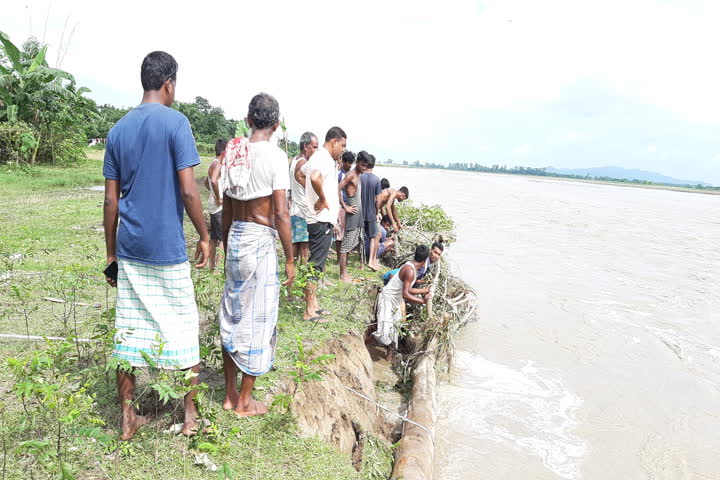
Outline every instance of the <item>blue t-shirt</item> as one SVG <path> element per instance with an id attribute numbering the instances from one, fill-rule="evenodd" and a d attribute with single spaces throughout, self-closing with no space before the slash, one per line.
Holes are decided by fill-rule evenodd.
<path id="1" fill-rule="evenodd" d="M 380 178 L 372 173 L 365 173 L 360 176 L 361 186 L 361 198 L 364 221 L 375 221 L 376 219 L 377 212 L 375 204 L 376 198 L 382 191 Z"/>
<path id="2" fill-rule="evenodd" d="M 157 103 L 145 103 L 128 112 L 110 131 L 107 138 L 103 170 L 104 178 L 120 181 L 119 220 L 116 253 L 117 257 L 146 264 L 159 265 L 172 265 L 182 263 L 188 260 L 183 229 L 183 207 L 177 171 L 200 164 L 200 160 L 188 119 L 178 111 Z"/>

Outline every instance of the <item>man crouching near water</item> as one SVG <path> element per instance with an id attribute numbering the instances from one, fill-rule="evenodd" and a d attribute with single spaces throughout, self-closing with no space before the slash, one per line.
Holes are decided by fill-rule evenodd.
<path id="1" fill-rule="evenodd" d="M 250 138 L 235 138 L 228 143 L 221 171 L 225 193 L 223 207 L 223 236 L 226 254 L 226 281 L 218 317 L 220 325 L 226 393 L 223 408 L 244 417 L 267 414 L 267 406 L 251 397 L 256 378 L 270 370 L 274 361 L 280 287 L 275 241 L 278 234 L 284 251 L 287 280 L 282 284 L 291 287 L 295 277 L 290 220 L 285 193 L 289 188 L 287 157 L 270 139 L 279 125 L 279 104 L 272 96 L 262 93 L 253 97 L 249 105 L 247 121 L 251 131 Z M 243 372 L 239 392 L 237 386 L 237 368 Z"/>
<path id="2" fill-rule="evenodd" d="M 424 245 L 417 245 L 413 259 L 405 263 L 383 288 L 378 297 L 377 306 L 377 330 L 371 334 L 379 344 L 387 347 L 387 357 L 389 361 L 392 357 L 392 348 L 398 346 L 398 329 L 403 316 L 401 306 L 404 301 L 424 305 L 427 301 L 429 293 L 424 289 L 413 288 L 417 278 L 417 271 L 424 266 L 429 254 L 429 248 Z M 424 294 L 422 298 L 415 296 Z"/>
<path id="3" fill-rule="evenodd" d="M 195 259 L 202 255 L 197 268 L 205 266 L 209 253 L 209 238 L 193 170 L 200 162 L 188 118 L 170 107 L 174 100 L 178 65 L 172 55 L 158 51 L 146 55 L 141 68 L 141 80 L 144 91 L 142 102 L 116 123 L 108 134 L 103 169 L 105 179 L 104 227 L 108 265 L 117 262 L 117 278 L 105 278 L 109 284 L 117 287 L 114 357 L 121 366 L 117 371 L 117 384 L 121 408 L 122 440 L 129 440 L 147 420 L 136 414 L 134 408 L 135 376 L 128 367 L 144 367 L 151 356 L 159 368 L 189 369 L 195 374 L 190 380 L 190 386 L 196 385 L 199 368 L 199 319 L 183 230 L 183 208 L 191 219 L 200 237 Z M 192 389 L 184 398 L 185 413 L 183 435 L 193 435 L 198 427 L 197 412 L 194 402 L 196 390 Z"/>

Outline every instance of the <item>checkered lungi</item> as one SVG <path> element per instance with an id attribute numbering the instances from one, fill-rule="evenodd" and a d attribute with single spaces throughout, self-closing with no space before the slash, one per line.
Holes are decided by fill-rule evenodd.
<path id="1" fill-rule="evenodd" d="M 148 365 L 142 353 L 146 353 L 161 368 L 185 369 L 199 364 L 199 319 L 191 276 L 191 268 L 189 262 L 173 265 L 147 265 L 118 258 L 118 275 L 115 325 L 116 331 L 113 355 L 119 359 L 126 360 L 134 367 L 140 367 Z"/>

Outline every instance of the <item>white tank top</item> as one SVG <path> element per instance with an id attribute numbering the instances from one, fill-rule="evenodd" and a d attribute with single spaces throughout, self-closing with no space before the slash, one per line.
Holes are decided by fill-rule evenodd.
<path id="1" fill-rule="evenodd" d="M 408 262 L 402 266 L 399 272 L 391 278 L 387 285 L 384 286 L 383 290 L 383 294 L 398 301 L 402 300 L 403 282 L 400 278 L 400 274 L 405 265 L 410 265 L 413 270 L 413 279 L 410 285 L 414 285 L 417 277 L 417 272 L 413 263 L 412 262 Z"/>

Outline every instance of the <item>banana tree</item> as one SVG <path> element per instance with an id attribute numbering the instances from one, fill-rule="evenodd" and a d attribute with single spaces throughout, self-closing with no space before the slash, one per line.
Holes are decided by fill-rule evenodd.
<path id="1" fill-rule="evenodd" d="M 90 90 L 84 87 L 74 90 L 75 79 L 71 74 L 62 70 L 48 67 L 45 61 L 47 46 L 42 47 L 29 64 L 22 62 L 20 50 L 13 44 L 5 33 L 0 32 L 0 43 L 5 58 L 5 62 L 0 61 L 0 121 L 5 120 L 11 122 L 21 120 L 36 124 L 38 123 L 43 97 L 52 96 L 67 99 L 75 95 L 81 95 Z"/>

